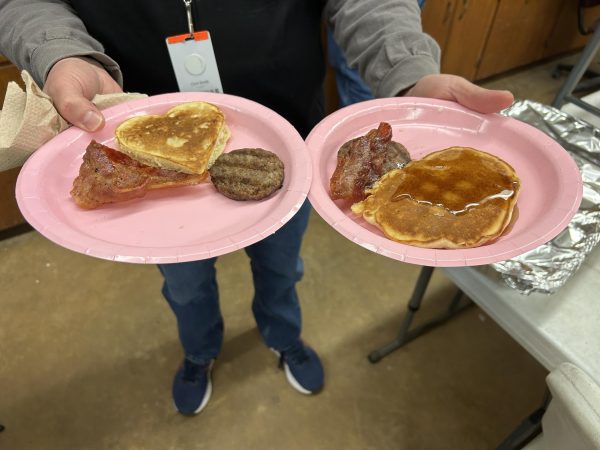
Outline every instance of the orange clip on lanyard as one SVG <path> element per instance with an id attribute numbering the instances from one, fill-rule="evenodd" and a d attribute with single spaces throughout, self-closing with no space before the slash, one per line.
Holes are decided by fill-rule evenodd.
<path id="1" fill-rule="evenodd" d="M 208 39 L 208 31 L 203 31 L 195 32 L 194 28 L 192 12 L 192 0 L 183 0 L 186 9 L 189 33 L 168 37 L 167 42 L 170 44 L 182 42 L 189 39 L 194 39 L 195 41 L 199 41 Z"/>

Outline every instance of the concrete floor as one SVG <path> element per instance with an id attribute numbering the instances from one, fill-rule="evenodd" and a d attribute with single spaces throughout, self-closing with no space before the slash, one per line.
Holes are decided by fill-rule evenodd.
<path id="1" fill-rule="evenodd" d="M 274 356 L 261 343 L 249 308 L 252 291 L 248 261 L 243 251 L 219 258 L 218 271 L 226 330 L 224 348 L 213 373 L 214 395 L 206 410 L 194 418 L 182 417 L 173 410 L 170 397 L 171 378 L 182 357 L 173 316 L 160 294 L 161 278 L 155 267 L 106 262 L 62 249 L 34 231 L 0 242 L 0 422 L 7 427 L 0 435 L 0 449 L 348 449 L 491 449 L 541 402 L 546 370 L 475 306 L 440 328 L 420 338 L 373 366 L 365 359 L 368 352 L 394 337 L 420 268 L 378 256 L 349 242 L 313 213 L 303 248 L 307 274 L 299 285 L 304 317 L 304 338 L 320 352 L 326 371 L 326 389 L 314 397 L 301 396 L 288 386 Z M 550 102 L 561 82 L 549 77 L 554 61 L 492 80 L 486 86 L 511 89 L 518 97 Z M 418 322 L 439 312 L 455 287 L 440 273 L 435 273 Z"/>

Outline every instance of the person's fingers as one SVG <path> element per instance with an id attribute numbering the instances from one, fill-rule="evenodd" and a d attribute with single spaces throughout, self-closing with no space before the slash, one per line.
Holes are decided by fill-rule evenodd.
<path id="1" fill-rule="evenodd" d="M 406 95 L 411 96 L 434 98 L 454 101 L 468 108 L 481 113 L 491 113 L 498 112 L 512 104 L 514 100 L 513 94 L 509 91 L 493 90 L 483 88 L 476 85 L 461 77 L 447 74 L 427 75 L 417 82 L 414 87 L 410 89 Z"/>
<path id="2" fill-rule="evenodd" d="M 498 112 L 510 106 L 514 101 L 514 97 L 511 92 L 503 90 L 492 90 L 483 88 L 472 83 L 461 77 L 453 78 L 449 86 L 450 92 L 456 101 L 467 108 L 483 113 L 491 113 Z"/>
<path id="3" fill-rule="evenodd" d="M 107 73 L 103 70 L 98 74 L 101 87 L 99 92 L 96 93 L 100 94 L 105 94 L 124 93 L 120 85 Z"/>
<path id="4" fill-rule="evenodd" d="M 43 89 L 52 99 L 55 107 L 63 118 L 74 125 L 88 131 L 96 131 L 104 126 L 104 118 L 101 111 L 90 101 L 98 94 L 122 93 L 121 87 L 104 69 L 101 65 L 93 60 L 86 58 L 73 57 L 60 60 L 53 66 L 48 75 Z"/>
<path id="5" fill-rule="evenodd" d="M 87 131 L 95 131 L 103 127 L 104 123 L 104 117 L 95 105 L 83 95 L 81 87 L 77 83 L 72 83 L 67 78 L 64 82 L 51 88 L 48 93 L 53 99 L 55 107 L 61 116 L 70 123 Z"/>

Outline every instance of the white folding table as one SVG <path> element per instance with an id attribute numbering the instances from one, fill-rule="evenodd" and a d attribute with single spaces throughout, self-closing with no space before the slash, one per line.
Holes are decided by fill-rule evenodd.
<path id="1" fill-rule="evenodd" d="M 600 248 L 596 248 L 584 261 L 582 265 L 567 283 L 554 294 L 550 295 L 536 293 L 524 295 L 506 285 L 497 273 L 487 266 L 480 268 L 443 268 L 444 273 L 471 299 L 537 360 L 541 364 L 550 371 L 557 367 L 563 362 L 571 362 L 586 372 L 600 385 Z"/>
<path id="2" fill-rule="evenodd" d="M 506 285 L 499 274 L 489 266 L 477 267 L 443 268 L 444 273 L 460 289 L 451 301 L 447 310 L 432 320 L 411 330 L 411 323 L 420 306 L 432 273 L 433 267 L 423 267 L 417 281 L 408 305 L 408 309 L 397 338 L 390 343 L 370 353 L 369 360 L 374 363 L 415 338 L 449 319 L 469 304 L 460 303 L 463 292 L 485 312 L 550 372 L 564 362 L 571 362 L 583 370 L 600 385 L 600 248 L 596 248 L 585 260 L 577 272 L 553 295 L 536 293 L 524 295 Z M 548 390 L 540 407 L 521 422 L 498 446 L 496 450 L 511 450 L 518 448 L 541 431 L 541 420 L 550 399 Z"/>

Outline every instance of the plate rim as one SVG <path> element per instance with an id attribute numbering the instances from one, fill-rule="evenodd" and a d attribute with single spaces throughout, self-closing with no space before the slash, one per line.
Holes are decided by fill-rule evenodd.
<path id="1" fill-rule="evenodd" d="M 437 267 L 472 266 L 490 264 L 515 257 L 551 240 L 567 226 L 578 209 L 582 199 L 583 187 L 580 173 L 574 161 L 562 146 L 540 130 L 526 123 L 497 113 L 491 114 L 482 114 L 464 107 L 453 101 L 414 97 L 395 97 L 370 100 L 347 106 L 326 117 L 314 127 L 305 140 L 313 161 L 312 182 L 308 197 L 314 209 L 328 225 L 351 241 L 373 252 L 407 263 Z M 515 245 L 509 240 L 503 241 L 510 249 L 496 254 L 485 246 L 468 249 L 428 249 L 400 243 L 392 240 L 381 234 L 377 234 L 357 223 L 340 209 L 330 197 L 329 192 L 320 182 L 321 177 L 320 164 L 323 153 L 321 147 L 327 137 L 338 127 L 356 117 L 361 117 L 385 108 L 413 106 L 424 105 L 428 107 L 440 107 L 457 111 L 461 113 L 494 121 L 501 121 L 521 132 L 525 130 L 529 133 L 536 134 L 547 143 L 561 152 L 556 155 L 563 162 L 569 160 L 566 166 L 561 167 L 561 171 L 572 172 L 566 179 L 579 179 L 574 190 L 575 195 L 568 209 L 565 209 L 560 221 L 542 235 L 525 244 Z M 487 255 L 472 256 L 473 250 Z M 358 237 L 367 231 L 369 239 Z M 331 213 L 332 206 L 336 209 Z"/>
<path id="2" fill-rule="evenodd" d="M 284 127 L 286 143 L 292 148 L 303 150 L 291 152 L 294 164 L 297 168 L 298 174 L 290 183 L 287 190 L 278 194 L 282 196 L 273 209 L 252 226 L 261 228 L 253 235 L 245 238 L 240 242 L 234 242 L 229 236 L 205 243 L 172 247 L 174 254 L 165 256 L 162 248 L 111 243 L 81 232 L 58 218 L 44 206 L 41 198 L 28 196 L 24 187 L 27 177 L 39 175 L 39 171 L 36 165 L 59 144 L 67 146 L 80 139 L 87 137 L 92 140 L 95 133 L 90 133 L 72 126 L 58 134 L 38 148 L 24 163 L 17 178 L 15 194 L 19 209 L 29 224 L 41 234 L 56 244 L 73 251 L 106 260 L 146 264 L 186 262 L 220 256 L 241 249 L 259 241 L 278 230 L 294 216 L 305 202 L 312 182 L 312 160 L 305 142 L 293 125 L 277 112 L 255 101 L 235 95 L 205 92 L 175 92 L 156 95 L 130 100 L 102 110 L 107 124 L 113 125 L 111 121 L 124 120 L 135 115 L 147 107 L 169 106 L 192 101 L 204 101 L 233 109 L 241 113 L 248 108 L 261 111 L 261 122 L 266 123 L 271 127 Z M 55 228 L 57 224 L 77 233 L 66 237 L 64 232 Z M 82 239 L 86 244 L 82 245 L 78 239 Z M 240 229 L 234 236 L 244 232 Z M 39 209 L 34 211 L 36 202 Z"/>

